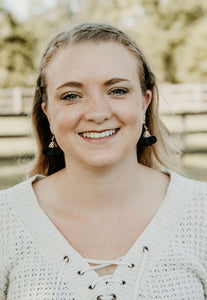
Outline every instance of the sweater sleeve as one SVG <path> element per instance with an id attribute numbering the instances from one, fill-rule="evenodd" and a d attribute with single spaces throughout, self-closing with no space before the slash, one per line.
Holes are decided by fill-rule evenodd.
<path id="1" fill-rule="evenodd" d="M 205 299 L 207 299 L 207 276 L 206 278 L 207 272 L 207 184 L 202 182 L 197 182 L 196 187 L 195 199 L 194 204 L 192 208 L 193 214 L 193 224 L 195 240 L 195 249 L 197 249 L 197 254 L 202 265 L 204 269 L 202 281 L 205 293 Z"/>
<path id="2" fill-rule="evenodd" d="M 0 191 L 0 299 L 3 300 L 7 298 L 7 293 L 9 281 L 9 266 L 10 256 L 9 241 L 10 237 L 9 218 L 9 212 L 7 203 L 6 198 L 6 191 Z"/>

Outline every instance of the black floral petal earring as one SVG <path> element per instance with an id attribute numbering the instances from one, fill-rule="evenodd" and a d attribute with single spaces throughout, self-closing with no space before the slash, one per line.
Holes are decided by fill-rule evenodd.
<path id="1" fill-rule="evenodd" d="M 157 141 L 157 138 L 155 136 L 151 136 L 150 132 L 149 131 L 147 125 L 146 127 L 146 123 L 145 120 L 143 125 L 144 127 L 144 131 L 142 137 L 140 139 L 141 144 L 146 147 L 148 146 L 152 146 L 153 143 L 154 145 Z"/>
<path id="2" fill-rule="evenodd" d="M 55 137 L 53 134 L 50 142 L 48 146 L 43 149 L 43 154 L 48 157 L 54 157 L 59 156 L 62 152 L 62 151 L 58 145 L 55 141 Z"/>

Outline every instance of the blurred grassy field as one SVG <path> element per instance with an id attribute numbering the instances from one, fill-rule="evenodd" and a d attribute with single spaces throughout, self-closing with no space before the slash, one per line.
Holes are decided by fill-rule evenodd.
<path id="1" fill-rule="evenodd" d="M 31 158 L 34 154 L 36 150 L 36 145 L 34 140 L 31 136 L 32 128 L 29 118 L 25 117 L 2 117 L 0 120 L 0 136 L 6 136 L 8 137 L 1 137 L 0 142 L 0 190 L 11 186 L 25 179 L 29 167 L 28 163 L 31 163 Z M 207 133 L 198 133 L 200 134 L 191 133 L 183 140 L 185 148 L 187 148 L 191 151 L 197 149 L 203 149 L 203 153 L 199 154 L 187 154 L 182 157 L 182 165 L 186 176 L 207 182 Z M 185 125 L 179 117 L 174 116 L 162 117 L 165 124 L 166 124 L 170 131 L 180 131 L 184 128 L 191 131 L 202 130 L 207 127 L 207 116 L 197 116 L 190 116 L 185 119 Z M 22 135 L 22 137 L 9 138 L 8 136 L 15 134 Z M 175 137 L 177 144 L 182 144 L 180 137 Z M 26 137 L 23 135 L 29 135 Z"/>

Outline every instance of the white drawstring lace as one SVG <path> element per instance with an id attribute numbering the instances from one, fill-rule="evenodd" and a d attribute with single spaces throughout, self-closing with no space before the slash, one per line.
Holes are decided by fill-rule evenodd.
<path id="1" fill-rule="evenodd" d="M 99 260 L 89 259 L 85 259 L 88 263 L 99 264 L 99 266 L 92 266 L 89 268 L 85 269 L 80 272 L 79 271 L 79 275 L 83 275 L 85 273 L 89 271 L 95 270 L 112 265 L 125 265 L 130 266 L 127 263 L 122 261 L 123 259 L 122 257 L 116 260 Z M 104 275 L 106 276 L 102 276 L 94 280 L 89 287 L 90 289 L 94 289 L 95 287 L 98 283 L 99 282 L 104 280 L 106 283 L 107 285 L 109 282 L 113 282 L 122 284 L 122 286 L 126 282 L 115 279 L 112 278 L 112 275 Z"/>
<path id="2" fill-rule="evenodd" d="M 143 247 L 144 257 L 140 268 L 139 271 L 137 279 L 135 283 L 135 286 L 133 294 L 132 300 L 136 300 L 138 288 L 139 287 L 141 283 L 142 277 L 144 270 L 148 257 L 149 251 L 148 247 L 144 246 L 146 247 Z"/>
<path id="3" fill-rule="evenodd" d="M 58 290 L 61 280 L 63 271 L 65 266 L 69 261 L 69 257 L 67 256 L 66 255 L 63 259 L 63 261 L 59 274 L 56 286 L 55 295 L 55 299 L 58 300 L 57 294 L 58 296 Z"/>
<path id="4" fill-rule="evenodd" d="M 112 294 L 108 296 L 105 296 L 101 295 L 97 297 L 97 300 L 113 300 L 117 299 L 116 296 L 117 295 Z"/>
<path id="5" fill-rule="evenodd" d="M 116 260 L 99 260 L 89 259 L 85 258 L 85 260 L 89 263 L 96 264 L 99 266 L 90 266 L 90 267 L 83 270 L 77 272 L 78 275 L 84 275 L 85 273 L 90 271 L 99 269 L 107 266 L 114 265 L 124 265 L 130 268 L 134 268 L 136 266 L 132 263 L 123 262 L 123 257 L 122 257 Z M 136 300 L 137 292 L 142 280 L 144 270 L 148 257 L 149 250 L 146 246 L 144 248 L 143 246 L 144 257 L 141 265 L 139 271 L 135 284 L 133 294 L 132 300 Z M 87 287 L 90 289 L 94 289 L 99 282 L 103 281 L 103 279 L 106 284 L 113 282 L 114 283 L 119 283 L 120 285 L 124 285 L 127 283 L 123 280 L 118 280 L 114 278 L 113 279 L 113 275 L 106 275 L 98 278 L 92 281 L 92 283 Z M 55 293 L 55 299 L 57 300 L 58 290 L 61 280 L 63 272 L 65 265 L 69 262 L 69 258 L 70 257 L 66 256 L 63 259 L 63 263 L 60 270 L 57 282 Z M 115 294 L 112 294 L 108 295 L 100 295 L 95 299 L 98 300 L 113 300 L 117 299 L 116 295 Z"/>

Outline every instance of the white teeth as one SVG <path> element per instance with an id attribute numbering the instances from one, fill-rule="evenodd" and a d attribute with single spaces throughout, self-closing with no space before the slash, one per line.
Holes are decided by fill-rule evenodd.
<path id="1" fill-rule="evenodd" d="M 82 134 L 84 136 L 82 137 L 91 138 L 101 138 L 110 136 L 115 133 L 115 129 L 111 129 L 113 130 L 108 130 L 100 133 L 96 132 L 86 132 Z"/>

